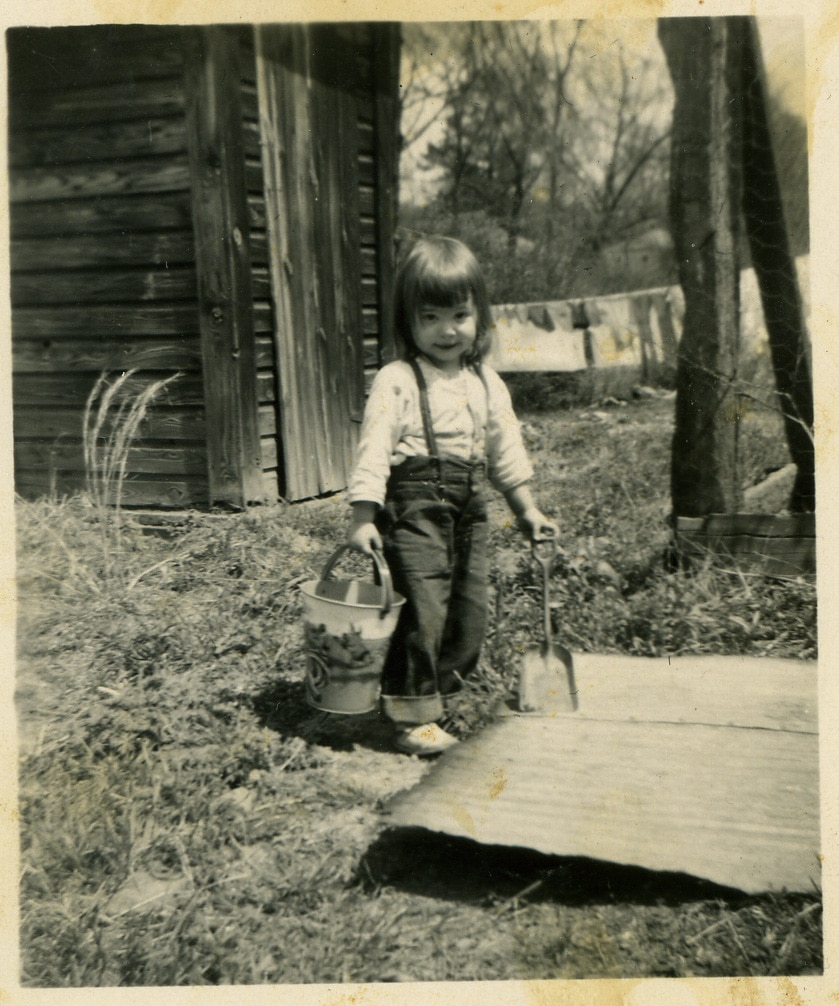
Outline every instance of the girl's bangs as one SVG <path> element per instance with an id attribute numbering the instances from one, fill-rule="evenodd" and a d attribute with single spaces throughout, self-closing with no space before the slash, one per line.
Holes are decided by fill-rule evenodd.
<path id="1" fill-rule="evenodd" d="M 471 278 L 462 271 L 455 273 L 431 272 L 418 276 L 413 299 L 417 308 L 425 304 L 441 307 L 451 307 L 468 300 L 473 291 L 473 283 Z"/>

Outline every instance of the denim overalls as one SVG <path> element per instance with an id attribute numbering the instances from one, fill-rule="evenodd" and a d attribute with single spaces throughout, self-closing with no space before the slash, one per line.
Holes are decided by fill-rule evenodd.
<path id="1" fill-rule="evenodd" d="M 392 468 L 387 487 L 385 503 L 375 519 L 384 539 L 384 553 L 392 575 L 394 589 L 407 598 L 384 664 L 382 684 L 382 712 L 392 720 L 406 725 L 437 721 L 444 713 L 443 696 L 459 690 L 462 679 L 476 667 L 487 626 L 488 536 L 487 512 L 483 489 L 486 483 L 486 462 L 472 463 L 440 456 L 431 421 L 426 381 L 415 359 L 410 361 L 419 386 L 422 420 L 429 456 L 409 458 Z"/>

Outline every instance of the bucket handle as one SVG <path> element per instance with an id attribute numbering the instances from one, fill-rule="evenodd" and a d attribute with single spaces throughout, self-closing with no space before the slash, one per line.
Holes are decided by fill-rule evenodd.
<path id="1" fill-rule="evenodd" d="M 375 549 L 371 554 L 373 560 L 376 582 L 380 584 L 382 593 L 380 618 L 385 618 L 393 606 L 394 596 L 391 574 L 383 556 Z M 346 544 L 339 547 L 329 558 L 321 573 L 321 580 L 328 579 L 335 565 L 344 552 L 349 551 L 351 547 Z"/>

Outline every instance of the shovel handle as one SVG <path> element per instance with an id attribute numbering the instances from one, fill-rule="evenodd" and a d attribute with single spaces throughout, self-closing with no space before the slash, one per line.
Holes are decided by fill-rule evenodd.
<path id="1" fill-rule="evenodd" d="M 374 566 L 375 582 L 381 585 L 381 600 L 380 617 L 384 619 L 393 606 L 394 594 L 391 575 L 387 564 L 384 558 L 378 551 L 374 550 L 371 554 Z M 327 580 L 332 572 L 333 568 L 344 553 L 350 550 L 350 545 L 344 544 L 337 549 L 328 559 L 321 573 L 321 580 Z"/>
<path id="2" fill-rule="evenodd" d="M 550 619 L 550 601 L 549 578 L 551 566 L 558 552 L 557 542 L 554 535 L 540 539 L 533 539 L 532 544 L 532 558 L 542 567 L 543 581 L 543 607 L 544 635 L 546 646 L 550 647 L 552 638 L 552 629 Z"/>
<path id="3" fill-rule="evenodd" d="M 558 554 L 559 548 L 556 538 L 552 533 L 544 537 L 536 539 L 532 539 L 531 543 L 532 557 L 542 565 L 548 564 L 548 569 Z"/>

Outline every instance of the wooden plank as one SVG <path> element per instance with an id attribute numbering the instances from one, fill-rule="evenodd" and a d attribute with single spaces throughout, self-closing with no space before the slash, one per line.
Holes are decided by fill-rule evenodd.
<path id="1" fill-rule="evenodd" d="M 374 217 L 375 213 L 375 187 L 367 185 L 359 185 L 358 189 L 359 207 L 359 211 L 363 216 Z"/>
<path id="2" fill-rule="evenodd" d="M 15 204 L 10 206 L 11 235 L 14 240 L 37 237 L 54 238 L 57 232 L 62 234 L 61 241 L 69 240 L 71 235 L 85 235 L 84 240 L 91 240 L 87 235 L 117 232 L 123 244 L 133 245 L 138 239 L 138 231 L 192 231 L 191 204 L 189 191 L 160 193 L 139 198 L 133 195 L 115 196 L 98 195 L 90 199 L 75 199 L 57 203 L 53 201 Z M 124 232 L 131 232 L 131 242 L 125 242 Z M 139 240 L 149 240 L 146 235 Z"/>
<path id="3" fill-rule="evenodd" d="M 25 439 L 42 438 L 51 440 L 68 436 L 82 436 L 82 405 L 72 408 L 65 408 L 36 405 L 20 405 L 15 402 L 13 417 L 15 438 Z M 203 409 L 199 407 L 172 407 L 168 405 L 158 404 L 148 412 L 143 422 L 144 437 L 158 441 L 168 440 L 198 442 L 202 451 L 206 428 Z"/>
<path id="4" fill-rule="evenodd" d="M 155 301 L 194 300 L 197 294 L 195 271 L 192 267 L 171 267 L 173 268 L 97 270 L 71 270 L 56 272 L 26 273 L 14 272 L 11 277 L 11 298 L 14 308 L 48 304 L 87 304 L 120 300 L 126 302 L 143 303 Z"/>
<path id="5" fill-rule="evenodd" d="M 683 554 L 703 557 L 711 553 L 746 569 L 758 569 L 767 576 L 816 576 L 815 514 L 809 513 L 791 515 L 724 514 L 697 518 L 677 517 L 676 522 L 676 542 Z"/>
<path id="6" fill-rule="evenodd" d="M 318 346 L 319 306 L 310 276 L 297 269 L 292 288 L 292 295 L 299 327 L 295 333 L 297 380 L 296 404 L 300 425 L 306 429 L 306 443 L 301 459 L 287 471 L 288 493 L 296 498 L 302 495 L 315 495 L 341 486 L 333 485 L 332 453 L 324 450 L 323 440 L 331 428 L 323 407 L 328 405 L 319 389 L 323 357 L 322 346 Z M 306 26 L 292 35 L 292 49 L 295 71 L 289 80 L 295 128 L 287 131 L 286 148 L 289 155 L 288 193 L 290 197 L 289 216 L 290 227 L 296 226 L 297 252 L 313 272 L 318 273 L 316 262 L 321 252 L 317 239 L 315 217 L 320 177 L 313 175 L 312 140 L 317 134 L 318 123 L 313 82 L 310 75 L 309 52 L 312 47 L 310 27 Z M 286 456 L 290 453 L 289 438 L 283 437 Z M 283 397 L 284 412 L 288 411 L 288 403 Z M 287 113 L 282 126 L 290 125 Z"/>
<path id="7" fill-rule="evenodd" d="M 254 301 L 264 301 L 273 310 L 270 299 L 271 297 L 271 290 L 270 275 L 267 262 L 252 267 L 252 285 Z"/>
<path id="8" fill-rule="evenodd" d="M 163 118 L 183 114 L 185 103 L 182 81 L 179 77 L 168 79 L 145 81 L 141 88 L 134 82 L 121 82 L 87 87 L 50 89 L 31 96 L 29 100 L 18 99 L 9 105 L 9 131 L 67 126 L 71 122 L 74 128 L 88 124 Z"/>
<path id="9" fill-rule="evenodd" d="M 130 241 L 122 235 L 101 235 L 86 237 L 56 237 L 52 239 L 12 241 L 10 245 L 10 262 L 13 270 L 34 272 L 87 267 L 112 266 L 179 265 L 194 263 L 194 240 L 191 233 L 181 232 L 164 233 L 133 234 Z"/>
<path id="10" fill-rule="evenodd" d="M 322 482 L 325 488 L 344 488 L 348 482 L 352 457 L 351 427 L 348 418 L 355 408 L 355 380 L 361 373 L 358 333 L 360 305 L 359 273 L 351 252 L 358 248 L 358 187 L 354 171 L 356 132 L 355 111 L 345 91 L 327 87 L 317 79 L 310 84 L 313 118 L 312 143 L 313 162 L 318 182 L 317 198 L 312 205 L 314 247 L 320 251 L 317 273 L 318 295 L 316 307 L 319 340 L 322 344 L 315 392 L 321 400 L 324 442 L 318 457 L 323 470 Z"/>
<path id="11" fill-rule="evenodd" d="M 267 169 L 267 215 L 271 245 L 279 251 L 272 273 L 277 328 L 276 339 L 281 391 L 280 412 L 286 480 L 286 495 L 297 500 L 346 486 L 355 434 L 350 419 L 364 397 L 361 381 L 361 270 L 357 160 L 357 110 L 354 99 L 343 87 L 334 86 L 333 71 L 318 61 L 334 40 L 332 29 L 295 28 L 259 29 L 260 88 Z"/>
<path id="12" fill-rule="evenodd" d="M 181 479 L 165 476 L 158 480 L 147 477 L 133 476 L 126 479 L 122 492 L 122 505 L 126 507 L 157 507 L 181 509 L 206 506 L 209 501 L 208 481 L 197 476 Z M 15 472 L 15 490 L 26 498 L 50 495 L 57 496 L 73 495 L 85 490 L 86 484 L 84 472 L 61 472 L 52 477 L 49 472 L 22 470 Z"/>
<path id="13" fill-rule="evenodd" d="M 368 122 L 360 121 L 357 125 L 359 137 L 358 147 L 359 153 L 369 157 L 372 161 L 375 151 L 375 131 L 373 122 Z M 372 186 L 369 187 L 372 192 Z"/>
<path id="14" fill-rule="evenodd" d="M 258 122 L 259 117 L 259 113 L 257 93 L 255 84 L 242 79 L 240 74 L 241 87 L 240 96 L 240 103 L 242 118 Z"/>
<path id="15" fill-rule="evenodd" d="M 61 27 L 11 27 L 7 33 L 10 103 L 23 96 L 33 95 L 33 104 L 41 91 L 125 82 L 141 82 L 156 78 L 174 79 L 181 71 L 183 62 L 182 47 L 184 33 L 190 30 L 175 26 L 101 24 Z"/>
<path id="16" fill-rule="evenodd" d="M 776 515 L 736 513 L 737 514 L 715 514 L 697 518 L 676 517 L 676 531 L 701 531 L 710 535 L 748 535 L 768 537 L 815 536 L 815 513 Z"/>
<path id="17" fill-rule="evenodd" d="M 361 251 L 362 274 L 367 277 L 377 278 L 378 274 L 377 265 L 377 251 L 375 247 L 363 247 Z"/>
<path id="18" fill-rule="evenodd" d="M 367 186 L 376 186 L 377 182 L 377 166 L 376 159 L 373 155 L 363 154 L 359 154 L 358 161 L 358 175 L 360 183 Z"/>
<path id="19" fill-rule="evenodd" d="M 190 179 L 189 167 L 186 158 L 170 156 L 162 158 L 140 157 L 96 164 L 62 165 L 39 168 L 12 169 L 9 174 L 9 198 L 12 203 L 57 200 L 125 194 L 135 195 L 189 189 Z"/>
<path id="20" fill-rule="evenodd" d="M 261 436 L 265 436 L 276 433 L 277 427 L 275 406 L 273 405 L 260 405 L 258 412 L 258 416 L 259 428 Z"/>
<path id="21" fill-rule="evenodd" d="M 182 116 L 172 118 L 97 124 L 78 127 L 70 131 L 66 129 L 49 129 L 18 131 L 10 137 L 9 152 L 9 168 L 16 169 L 48 164 L 52 165 L 94 161 L 112 161 L 116 158 L 171 155 L 186 152 L 185 126 Z"/>
<path id="22" fill-rule="evenodd" d="M 639 722 L 684 722 L 763 729 L 780 729 L 816 733 L 818 703 L 816 662 L 792 659 L 723 655 L 677 655 L 659 658 L 635 657 L 616 655 L 575 653 L 573 657 L 579 695 L 581 717 Z"/>
<path id="23" fill-rule="evenodd" d="M 21 307 L 14 310 L 12 316 L 13 335 L 20 338 L 56 338 L 117 333 L 124 335 L 174 334 L 185 337 L 198 332 L 198 313 L 194 303 L 175 303 L 127 306 L 111 304 L 106 306 L 91 304 L 80 307 Z M 258 301 L 252 308 L 253 325 L 256 331 L 271 332 L 271 305 Z"/>
<path id="24" fill-rule="evenodd" d="M 257 423 L 257 403 L 248 230 L 248 212 L 242 146 L 241 92 L 238 83 L 238 54 L 235 39 L 220 27 L 203 28 L 187 58 L 188 129 L 193 190 L 194 225 L 207 416 L 210 495 L 213 501 L 241 505 L 262 498 L 261 456 Z"/>
<path id="25" fill-rule="evenodd" d="M 148 445 L 141 442 L 130 448 L 127 460 L 127 472 L 157 475 L 206 475 L 206 462 L 203 442 L 162 447 Z M 20 439 L 15 442 L 15 464 L 22 470 L 31 470 L 81 472 L 85 471 L 84 450 L 82 442 L 70 443 L 63 441 L 49 443 L 33 442 Z M 145 437 L 145 429 L 140 433 Z"/>
<path id="26" fill-rule="evenodd" d="M 266 436 L 261 439 L 262 457 L 262 466 L 264 472 L 267 469 L 276 469 L 278 458 L 278 449 L 276 435 Z"/>
<path id="27" fill-rule="evenodd" d="M 378 368 L 380 363 L 378 339 L 369 337 L 364 339 L 363 348 L 363 369 Z"/>
<path id="28" fill-rule="evenodd" d="M 261 192 L 263 187 L 263 170 L 261 160 L 257 158 L 247 158 L 244 163 L 245 167 L 245 182 L 248 193 L 252 193 Z"/>
<path id="29" fill-rule="evenodd" d="M 271 372 L 257 372 L 257 389 L 258 399 L 260 403 L 275 402 L 276 398 L 275 381 L 275 375 L 273 371 Z"/>
<path id="30" fill-rule="evenodd" d="M 262 333 L 271 333 L 273 330 L 273 308 L 271 302 L 266 302 L 254 300 L 252 307 L 253 327 L 253 331 L 258 335 Z"/>
<path id="31" fill-rule="evenodd" d="M 93 304 L 77 307 L 16 308 L 12 313 L 12 337 L 24 339 L 80 338 L 86 335 L 92 340 L 101 335 L 134 336 L 168 334 L 186 337 L 199 333 L 199 319 L 196 305 L 187 302 L 158 305 L 103 305 Z"/>
<path id="32" fill-rule="evenodd" d="M 16 405 L 45 406 L 83 406 L 98 377 L 99 372 L 56 374 L 13 374 L 13 400 Z M 164 394 L 166 402 L 174 406 L 203 405 L 203 378 L 197 374 L 185 374 L 167 388 Z M 139 391 L 146 387 L 149 381 L 161 376 L 170 376 L 170 370 L 162 373 L 142 371 L 125 383 L 125 388 Z"/>
<path id="33" fill-rule="evenodd" d="M 361 242 L 367 244 L 371 244 L 375 243 L 377 235 L 377 224 L 375 219 L 371 217 L 362 217 L 360 220 L 360 234 Z"/>
<path id="34" fill-rule="evenodd" d="M 365 336 L 376 335 L 380 332 L 380 311 L 378 307 L 365 307 L 362 312 L 362 331 Z M 384 332 L 388 331 L 389 326 L 385 326 L 382 330 Z"/>
<path id="35" fill-rule="evenodd" d="M 258 121 L 252 121 L 246 118 L 243 121 L 244 150 L 247 157 L 257 160 L 261 158 L 261 137 Z"/>
<path id="36" fill-rule="evenodd" d="M 260 190 L 260 193 L 248 193 L 248 199 L 249 221 L 251 230 L 260 230 L 264 231 L 266 227 L 266 215 L 264 194 Z"/>
<path id="37" fill-rule="evenodd" d="M 198 338 L 142 339 L 124 339 L 118 338 L 88 339 L 70 339 L 54 342 L 48 339 L 25 340 L 12 339 L 12 360 L 14 374 L 39 373 L 109 371 L 122 371 L 134 368 L 149 370 L 184 370 L 201 371 L 201 348 Z"/>
<path id="38" fill-rule="evenodd" d="M 276 469 L 270 469 L 263 472 L 263 492 L 265 500 L 275 501 L 282 498 L 281 491 L 281 473 Z"/>
<path id="39" fill-rule="evenodd" d="M 655 659 L 596 654 L 573 654 L 581 708 L 576 714 L 549 710 L 546 717 L 509 713 L 497 726 L 462 745 L 464 760 L 455 765 L 446 754 L 432 784 L 409 792 L 393 823 L 431 828 L 490 842 L 531 847 L 555 854 L 596 856 L 658 869 L 680 870 L 749 890 L 786 886 L 794 890 L 818 877 L 815 856 L 818 850 L 817 666 L 812 661 L 734 656 L 677 656 Z M 486 807 L 487 787 L 494 781 L 499 814 Z M 444 792 L 448 794 L 447 809 L 438 802 Z M 440 811 L 439 825 L 432 824 L 434 811 Z"/>
<path id="40" fill-rule="evenodd" d="M 258 25 L 256 29 L 256 51 L 261 129 L 264 143 L 265 189 L 269 239 L 274 250 L 271 260 L 271 275 L 275 312 L 275 345 L 281 392 L 279 412 L 284 458 L 283 491 L 295 498 L 317 495 L 317 474 L 310 471 L 309 459 L 315 455 L 317 447 L 314 431 L 308 427 L 300 410 L 301 377 L 298 373 L 298 360 L 305 361 L 307 336 L 295 287 L 295 269 L 302 251 L 301 223 L 294 200 L 295 183 L 292 176 L 298 129 L 307 135 L 309 115 L 305 93 L 296 79 L 300 74 L 303 63 L 301 41 L 293 41 L 305 28 Z"/>
<path id="41" fill-rule="evenodd" d="M 703 533 L 695 534 L 679 535 L 679 542 L 683 545 L 692 545 L 702 549 L 709 549 L 717 553 L 734 556 L 744 556 L 749 555 L 762 556 L 791 554 L 801 549 L 813 550 L 815 546 L 815 538 L 808 536 L 784 538 L 776 536 L 728 535 L 711 535 Z"/>
<path id="42" fill-rule="evenodd" d="M 691 874 L 752 893 L 774 890 L 806 891 L 819 884 L 818 743 L 815 734 L 683 723 L 599 721 L 569 715 L 552 717 L 509 716 L 447 752 L 420 785 L 396 798 L 386 809 L 390 826 L 422 827 L 490 844 L 532 848 L 551 855 L 590 857 L 657 870 Z"/>
<path id="43" fill-rule="evenodd" d="M 256 340 L 256 363 L 258 375 L 274 380 L 276 357 L 275 348 L 273 338 L 273 332 L 269 335 L 259 335 Z"/>

